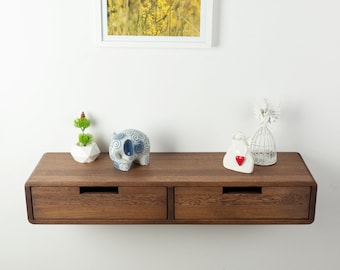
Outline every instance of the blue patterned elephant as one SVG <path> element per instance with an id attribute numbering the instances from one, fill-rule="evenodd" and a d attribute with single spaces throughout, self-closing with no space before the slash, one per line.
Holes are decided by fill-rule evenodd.
<path id="1" fill-rule="evenodd" d="M 143 132 L 133 129 L 128 129 L 113 135 L 109 148 L 109 154 L 111 159 L 114 163 L 114 168 L 124 171 L 128 171 L 131 167 L 132 163 L 136 163 L 142 165 L 149 165 L 150 143 L 149 139 Z"/>

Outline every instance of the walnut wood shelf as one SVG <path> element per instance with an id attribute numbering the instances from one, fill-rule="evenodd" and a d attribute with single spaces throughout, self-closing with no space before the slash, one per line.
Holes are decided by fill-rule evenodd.
<path id="1" fill-rule="evenodd" d="M 222 164 L 224 153 L 151 153 L 149 166 L 133 166 L 129 172 L 123 172 L 115 169 L 107 153 L 102 153 L 95 162 L 87 164 L 76 163 L 69 153 L 45 153 L 25 185 L 28 219 L 31 223 L 38 224 L 309 224 L 314 221 L 317 185 L 300 155 L 292 152 L 279 152 L 278 161 L 274 166 L 255 166 L 253 174 L 244 174 L 225 169 Z"/>

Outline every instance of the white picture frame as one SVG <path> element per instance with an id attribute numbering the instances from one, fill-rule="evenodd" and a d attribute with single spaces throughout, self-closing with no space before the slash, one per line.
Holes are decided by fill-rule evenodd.
<path id="1" fill-rule="evenodd" d="M 138 35 L 140 36 L 126 35 L 108 35 L 108 4 L 107 0 L 95 0 L 99 1 L 98 10 L 98 19 L 99 29 L 97 38 L 100 46 L 105 47 L 143 47 L 166 48 L 212 48 L 213 16 L 213 0 L 201 0 L 200 10 L 200 27 L 199 36 L 148 36 Z"/>

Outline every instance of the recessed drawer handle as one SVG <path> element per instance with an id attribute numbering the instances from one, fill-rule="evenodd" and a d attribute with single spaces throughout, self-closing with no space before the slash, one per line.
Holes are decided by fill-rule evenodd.
<path id="1" fill-rule="evenodd" d="M 244 194 L 242 193 L 251 194 L 261 194 L 262 192 L 262 187 L 257 187 L 249 186 L 247 187 L 223 187 L 223 194 L 231 194 L 229 193 L 238 194 Z"/>
<path id="2" fill-rule="evenodd" d="M 113 193 L 118 194 L 119 192 L 119 191 L 118 187 L 114 186 L 115 187 L 107 187 L 89 186 L 84 186 L 86 187 L 81 187 L 79 188 L 79 192 L 80 194 L 87 193 Z"/>

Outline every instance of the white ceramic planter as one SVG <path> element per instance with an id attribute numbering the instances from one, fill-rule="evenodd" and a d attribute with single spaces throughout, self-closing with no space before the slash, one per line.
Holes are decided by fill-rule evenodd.
<path id="1" fill-rule="evenodd" d="M 80 163 L 88 163 L 92 162 L 99 156 L 100 152 L 98 145 L 94 142 L 90 144 L 85 146 L 74 145 L 71 150 L 71 154 L 75 161 L 76 161 Z"/>

